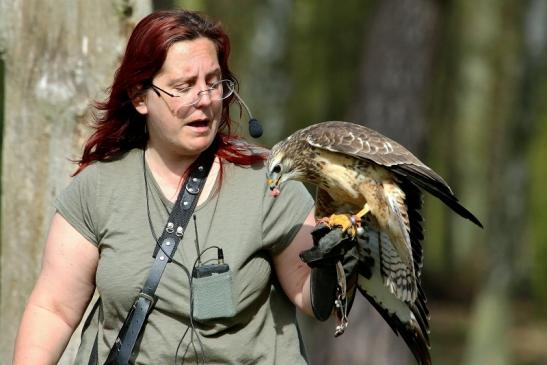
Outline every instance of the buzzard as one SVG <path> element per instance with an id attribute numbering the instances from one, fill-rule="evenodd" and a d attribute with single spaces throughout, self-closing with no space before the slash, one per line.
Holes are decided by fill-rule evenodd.
<path id="1" fill-rule="evenodd" d="M 273 196 L 280 194 L 280 187 L 286 180 L 298 180 L 316 185 L 316 218 L 334 229 L 339 227 L 357 242 L 356 250 L 359 261 L 357 272 L 357 288 L 381 314 L 396 334 L 400 334 L 421 364 L 430 364 L 429 343 L 428 312 L 420 278 L 423 259 L 421 241 L 423 237 L 421 210 L 422 204 L 421 188 L 438 198 L 459 215 L 482 227 L 480 221 L 459 203 L 452 190 L 442 178 L 401 145 L 377 132 L 358 124 L 339 121 L 330 121 L 316 124 L 296 132 L 273 147 L 267 163 L 268 183 Z"/>

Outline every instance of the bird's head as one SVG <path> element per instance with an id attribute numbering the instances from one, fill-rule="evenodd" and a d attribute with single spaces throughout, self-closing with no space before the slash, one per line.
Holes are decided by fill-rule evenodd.
<path id="1" fill-rule="evenodd" d="M 272 149 L 267 164 L 267 183 L 271 192 L 272 196 L 277 197 L 280 193 L 280 187 L 283 182 L 290 180 L 301 180 L 304 175 L 302 167 L 298 162 L 298 156 L 291 152 L 294 146 L 289 143 L 290 138 L 276 144 Z"/>

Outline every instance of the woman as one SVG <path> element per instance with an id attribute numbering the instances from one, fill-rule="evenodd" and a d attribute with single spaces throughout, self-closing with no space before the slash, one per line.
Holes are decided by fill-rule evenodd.
<path id="1" fill-rule="evenodd" d="M 104 362 L 133 303 L 147 276 L 153 261 L 152 254 L 184 180 L 199 156 L 206 152 L 214 153 L 215 158 L 194 212 L 195 218 L 188 226 L 171 263 L 167 265 L 156 292 L 157 300 L 133 355 L 135 364 L 161 364 L 184 360 L 188 363 L 204 359 L 206 363 L 267 363 L 291 364 L 306 363 L 295 320 L 295 306 L 310 315 L 309 283 L 310 269 L 298 258 L 298 253 L 313 246 L 309 234 L 314 225 L 312 200 L 301 184 L 288 184 L 280 198 L 272 199 L 267 190 L 263 165 L 264 156 L 230 134 L 229 107 L 235 96 L 232 90 L 235 80 L 228 67 L 229 39 L 220 26 L 188 11 L 154 12 L 142 20 L 133 31 L 106 101 L 97 105 L 103 112 L 97 121 L 96 131 L 86 143 L 76 177 L 58 199 L 45 250 L 42 270 L 25 310 L 16 342 L 14 364 L 53 364 L 57 362 L 97 287 L 101 300 L 99 309 L 85 327 L 76 363 L 88 363 L 95 337 L 99 364 Z M 206 250 L 213 246 L 221 247 L 232 274 L 232 289 L 235 300 L 235 315 L 225 318 L 199 320 L 190 318 L 190 273 L 199 254 L 201 261 L 216 260 L 216 250 Z M 192 321 L 198 331 L 184 336 Z"/>

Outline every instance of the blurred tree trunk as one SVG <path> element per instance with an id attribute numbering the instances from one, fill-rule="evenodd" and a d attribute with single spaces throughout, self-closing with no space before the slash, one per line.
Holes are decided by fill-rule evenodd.
<path id="1" fill-rule="evenodd" d="M 236 9 L 232 0 L 202 0 L 204 11 L 222 22 L 225 26 L 232 41 L 231 67 L 241 83 L 240 94 L 250 108 L 253 115 L 263 124 L 265 136 L 261 139 L 273 142 L 280 139 L 283 135 L 286 119 L 283 107 L 286 103 L 287 97 L 288 77 L 286 68 L 282 66 L 287 54 L 289 22 L 292 8 L 292 0 L 268 0 L 262 1 L 240 0 Z M 248 138 L 248 123 L 249 117 L 245 111 L 241 110 L 241 119 L 237 112 L 233 114 L 234 120 L 241 122 L 233 132 Z"/>
<path id="2" fill-rule="evenodd" d="M 362 62 L 362 51 L 365 46 L 365 37 L 370 27 L 369 23 L 374 16 L 377 0 L 345 0 L 343 4 L 333 1 L 319 1 L 309 0 L 294 3 L 289 36 L 291 43 L 285 67 L 289 69 L 289 77 L 285 135 L 311 124 L 323 121 L 344 119 L 350 106 L 353 102 L 359 83 L 356 77 Z"/>
<path id="3" fill-rule="evenodd" d="M 26 0 L 22 1 L 0 0 L 0 53 L 5 65 L 5 89 L 2 155 L 2 172 L 0 290 L 0 327 L 3 331 L 0 346 L 0 363 L 10 363 L 16 330 L 26 301 L 40 269 L 42 251 L 53 210 L 53 198 L 66 186 L 75 167 L 69 160 L 79 157 L 83 140 L 88 133 L 86 126 L 91 119 L 89 103 L 93 99 L 103 97 L 102 91 L 109 85 L 129 32 L 135 21 L 150 10 L 149 0 L 85 1 Z M 72 363 L 73 344 L 66 353 L 62 363 Z"/>
<path id="4" fill-rule="evenodd" d="M 530 126 L 518 118 L 526 107 L 518 96 L 522 93 L 525 70 L 523 51 L 523 16 L 526 2 L 486 0 L 464 0 L 444 3 L 446 17 L 440 69 L 445 78 L 438 80 L 432 115 L 433 129 L 438 133 L 432 153 L 439 171 L 454 171 L 448 178 L 461 201 L 481 219 L 487 229 L 481 231 L 465 220 L 452 214 L 444 221 L 444 230 L 435 231 L 434 238 L 446 243 L 445 254 L 438 257 L 444 266 L 444 282 L 437 282 L 439 287 L 445 287 L 445 292 L 466 299 L 466 291 L 454 290 L 455 286 L 460 287 L 477 286 L 481 289 L 473 307 L 467 352 L 463 361 L 468 364 L 507 364 L 511 361 L 509 341 L 507 335 L 511 319 L 510 301 L 512 281 L 514 277 L 517 248 L 525 242 L 526 225 L 528 218 L 525 198 L 528 178 L 525 166 L 526 151 L 524 147 L 530 138 Z M 428 216 L 438 216 L 438 207 L 434 207 Z M 455 272 L 454 267 L 467 267 L 465 271 Z M 447 287 L 447 280 L 453 284 Z"/>
<path id="5" fill-rule="evenodd" d="M 485 238 L 486 248 L 483 263 L 485 277 L 479 294 L 474 304 L 465 363 L 469 365 L 492 364 L 512 364 L 512 351 L 508 334 L 512 321 L 511 309 L 512 285 L 515 279 L 515 256 L 526 241 L 525 234 L 529 217 L 525 198 L 528 184 L 528 172 L 526 168 L 526 147 L 531 136 L 530 119 L 526 118 L 528 102 L 520 95 L 526 95 L 525 88 L 530 89 L 526 79 L 526 59 L 526 51 L 523 47 L 524 33 L 524 19 L 526 2 L 514 2 L 474 1 L 456 11 L 461 17 L 469 31 L 463 39 L 476 49 L 462 51 L 464 66 L 472 60 L 490 71 L 486 74 L 477 72 L 479 80 L 468 78 L 471 84 L 480 82 L 484 88 L 482 96 L 474 95 L 477 99 L 467 101 L 476 105 L 476 113 L 470 115 L 468 128 L 476 123 L 483 125 L 482 144 L 488 148 L 484 153 L 487 183 L 481 188 L 487 201 L 486 224 L 487 230 L 481 235 Z M 477 43 L 471 40 L 477 38 L 473 31 L 482 31 L 487 36 Z M 460 175 L 467 180 L 472 180 L 474 176 L 464 171 Z M 460 166 L 460 171 L 466 166 Z"/>
<path id="6" fill-rule="evenodd" d="M 368 29 L 360 41 L 354 42 L 363 44 L 359 77 L 352 83 L 347 80 L 345 88 L 350 92 L 343 96 L 346 100 L 346 113 L 333 115 L 335 119 L 348 115 L 347 119 L 371 127 L 400 142 L 419 156 L 423 153 L 427 136 L 426 113 L 426 98 L 431 78 L 430 71 L 437 40 L 436 35 L 439 13 L 435 2 L 424 0 L 387 0 L 378 2 L 369 19 Z M 312 331 L 319 334 L 309 345 L 312 364 L 347 364 L 396 365 L 415 363 L 402 338 L 396 336 L 382 318 L 359 294 L 350 314 L 350 323 L 347 333 L 338 339 L 325 338 L 325 333 L 330 334 L 335 326 L 331 322 L 321 325 L 307 323 Z M 340 53 L 338 43 L 332 43 L 333 54 L 338 60 L 345 55 Z M 341 69 L 332 64 L 329 72 L 337 77 Z M 316 113 L 325 116 L 330 110 L 320 110 Z"/>
<path id="7" fill-rule="evenodd" d="M 532 279 L 539 304 L 544 300 L 546 273 L 545 266 L 546 240 L 537 241 L 538 237 L 533 235 L 536 271 L 530 274 L 525 268 L 529 263 L 523 263 L 530 252 L 528 232 L 532 225 L 536 234 L 545 235 L 545 220 L 537 220 L 545 217 L 545 204 L 540 208 L 537 204 L 546 203 L 545 180 L 537 180 L 545 171 L 545 155 L 541 155 L 541 164 L 537 159 L 537 152 L 545 150 L 545 146 L 537 145 L 546 141 L 545 123 L 547 115 L 545 106 L 547 71 L 547 3 L 542 0 L 533 0 L 516 4 L 507 3 L 498 10 L 505 36 L 496 41 L 501 52 L 498 56 L 504 60 L 497 71 L 498 95 L 492 100 L 499 114 L 497 136 L 495 142 L 498 146 L 491 158 L 492 174 L 489 179 L 499 181 L 491 186 L 489 224 L 492 228 L 488 233 L 488 248 L 492 253 L 487 265 L 489 272 L 474 309 L 474 325 L 471 329 L 466 363 L 472 365 L 488 363 L 505 364 L 512 363 L 512 350 L 516 347 L 508 337 L 509 327 L 512 323 L 511 306 L 515 294 L 522 294 L 528 287 L 527 282 Z"/>
<path id="8" fill-rule="evenodd" d="M 388 0 L 379 3 L 376 15 L 371 20 L 370 29 L 365 39 L 366 45 L 364 51 L 359 79 L 352 95 L 352 103 L 349 109 L 349 119 L 379 131 L 402 144 L 418 156 L 423 156 L 426 149 L 427 130 L 426 117 L 427 96 L 431 80 L 431 70 L 436 49 L 439 18 L 439 10 L 436 4 L 428 0 L 406 0 L 402 1 Z"/>
<path id="9" fill-rule="evenodd" d="M 529 62 L 528 83 L 531 87 L 531 92 L 525 94 L 530 101 L 528 118 L 536 121 L 530 152 L 531 188 L 527 198 L 531 208 L 532 236 L 532 246 L 528 256 L 532 258 L 532 262 L 525 262 L 524 268 L 532 267 L 532 280 L 533 288 L 536 298 L 536 310 L 547 316 L 547 225 L 547 193 L 545 183 L 547 179 L 547 164 L 545 160 L 547 153 L 547 9 L 547 2 L 540 0 L 532 0 L 527 11 L 527 32 L 526 43 Z"/>

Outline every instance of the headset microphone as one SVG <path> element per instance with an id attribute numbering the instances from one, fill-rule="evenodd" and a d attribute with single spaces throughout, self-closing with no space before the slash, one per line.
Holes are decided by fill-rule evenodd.
<path id="1" fill-rule="evenodd" d="M 249 121 L 249 131 L 250 135 L 254 138 L 258 138 L 262 136 L 263 132 L 263 128 L 262 127 L 258 120 L 254 118 L 251 118 Z"/>
<path id="2" fill-rule="evenodd" d="M 249 116 L 249 133 L 253 138 L 257 138 L 261 137 L 263 133 L 263 129 L 261 125 L 258 120 L 254 118 L 248 107 L 244 101 L 234 89 L 234 94 L 243 106 Z"/>

